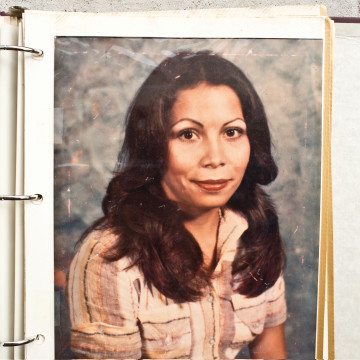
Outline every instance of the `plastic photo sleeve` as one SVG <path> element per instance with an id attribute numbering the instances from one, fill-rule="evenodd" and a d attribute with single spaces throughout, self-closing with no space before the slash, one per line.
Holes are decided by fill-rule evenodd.
<path id="1" fill-rule="evenodd" d="M 313 358 L 323 352 L 323 330 L 324 243 L 323 206 L 326 195 L 324 188 L 324 158 L 328 150 L 324 148 L 324 130 L 327 104 L 324 95 L 327 60 L 325 31 L 326 18 L 321 16 L 257 18 L 252 16 L 210 15 L 198 18 L 190 15 L 116 15 L 89 15 L 49 16 L 29 11 L 25 19 L 25 39 L 46 51 L 44 59 L 27 65 L 26 93 L 36 88 L 42 103 L 37 102 L 37 116 L 33 109 L 26 108 L 27 132 L 41 131 L 42 140 L 37 143 L 26 142 L 26 161 L 29 181 L 25 185 L 30 191 L 36 185 L 30 179 L 34 158 L 42 165 L 36 169 L 41 174 L 44 200 L 35 210 L 27 209 L 27 218 L 40 225 L 37 237 L 29 234 L 27 238 L 29 279 L 35 287 L 27 287 L 28 306 L 43 307 L 47 313 L 47 325 L 38 324 L 47 338 L 41 346 L 29 347 L 28 358 L 43 357 L 51 353 L 56 358 L 88 357 L 93 353 L 95 357 L 178 357 L 250 358 L 250 349 L 264 330 L 284 323 L 287 358 Z M 249 136 L 249 163 L 255 161 L 256 149 L 268 141 L 267 131 L 250 123 L 261 117 L 252 97 L 241 95 L 245 85 L 231 80 L 202 80 L 203 88 L 185 77 L 188 72 L 178 72 L 183 82 L 172 96 L 171 92 L 178 79 L 161 82 L 161 76 L 152 81 L 151 73 L 169 59 L 168 71 L 171 72 L 171 60 L 178 57 L 197 66 L 199 54 L 205 54 L 213 62 L 213 79 L 217 61 L 231 64 L 222 76 L 230 79 L 233 67 L 240 70 L 258 97 L 267 120 L 271 153 L 278 170 L 276 178 L 257 186 L 271 198 L 286 256 L 286 264 L 279 280 L 255 296 L 249 297 L 231 292 L 233 263 L 253 230 L 246 231 L 247 205 L 235 217 L 225 204 L 220 215 L 217 241 L 224 244 L 213 266 L 221 275 L 215 276 L 212 309 L 205 300 L 180 302 L 164 294 L 165 288 L 147 288 L 144 272 L 123 260 L 99 261 L 106 249 L 110 255 L 119 233 L 102 228 L 101 218 L 117 207 L 128 206 L 125 200 L 106 204 L 109 194 L 126 181 L 138 182 L 139 211 L 153 211 L 141 187 L 148 186 L 151 194 L 164 177 L 165 169 L 171 168 L 168 156 L 161 164 L 161 156 L 131 166 L 149 168 L 149 178 L 142 182 L 141 177 L 120 181 L 118 186 L 112 179 L 128 165 L 135 152 L 150 149 L 156 145 L 147 143 L 141 121 L 171 120 L 175 115 L 174 104 L 185 91 L 192 91 L 188 99 L 197 118 L 180 134 L 157 140 L 159 144 L 174 141 L 195 149 L 190 161 L 203 161 L 200 153 L 213 134 L 199 114 L 210 114 L 205 105 L 211 91 L 229 91 L 240 100 L 243 118 L 235 120 L 233 127 L 227 126 L 218 136 L 225 145 L 222 155 Z M 200 183 L 201 190 L 215 198 L 230 185 L 217 180 L 216 184 Z M 42 266 L 30 260 L 32 245 L 42 248 Z M 36 19 L 41 19 L 53 36 L 36 34 Z M 169 105 L 161 105 L 165 114 L 157 114 L 155 104 L 160 93 Z M 214 96 L 226 119 L 228 108 L 219 102 L 225 92 L 220 92 Z M 137 146 L 137 150 L 119 154 L 126 141 Z M 186 168 L 186 152 L 176 154 L 176 163 Z M 146 80 L 152 87 L 152 97 L 141 97 Z M 242 230 L 226 237 L 226 226 L 234 226 Z M 129 126 L 136 111 L 143 111 L 131 131 Z M 260 268 L 250 275 L 260 282 L 264 275 Z M 41 299 L 36 306 L 31 294 L 37 290 Z M 31 280 L 35 275 L 43 278 L 42 286 Z M 29 314 L 28 329 L 36 324 Z M 127 216 L 123 215 L 118 223 L 127 224 Z M 260 178 L 259 166 L 251 175 Z M 127 131 L 136 137 L 125 141 Z M 269 243 L 273 237 L 269 219 Z M 250 182 L 247 170 L 242 181 Z M 174 211 L 172 218 L 180 216 L 170 206 L 169 211 Z M 246 193 L 246 183 L 238 189 Z M 250 26 L 232 26 L 241 22 Z M 210 334 L 211 320 L 215 332 Z"/>

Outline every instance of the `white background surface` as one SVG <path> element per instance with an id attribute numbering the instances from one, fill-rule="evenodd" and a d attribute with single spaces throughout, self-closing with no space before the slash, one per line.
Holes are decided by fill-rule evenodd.
<path id="1" fill-rule="evenodd" d="M 358 180 L 360 176 L 360 154 L 359 147 L 360 127 L 359 123 L 360 113 L 359 97 L 360 91 L 360 74 L 359 70 L 360 58 L 360 24 L 341 24 L 336 27 L 336 36 L 334 46 L 335 53 L 334 58 L 333 116 L 332 123 L 332 163 L 334 234 L 334 243 L 335 333 L 336 337 L 335 348 L 336 357 L 340 359 L 356 359 L 360 358 L 359 336 L 360 332 L 360 312 L 359 308 L 360 292 L 360 274 L 358 262 L 360 258 L 359 227 L 358 217 L 360 212 L 360 192 L 358 186 Z"/>
<path id="2" fill-rule="evenodd" d="M 320 1 L 302 0 L 298 1 L 290 0 L 273 0 L 269 1 L 263 0 L 121 0 L 65 0 L 61 1 L 53 0 L 27 0 L 23 1 L 5 0 L 0 0 L 0 10 L 6 10 L 13 5 L 23 6 L 33 10 L 73 11 L 94 12 L 127 11 L 162 10 L 178 10 L 183 9 L 233 7 L 269 6 L 274 5 L 308 5 L 322 4 L 327 7 L 329 16 L 359 16 L 360 12 L 360 5 L 358 0 L 324 0 Z"/>
<path id="3" fill-rule="evenodd" d="M 358 138 L 359 130 L 358 121 L 360 109 L 353 108 L 354 103 L 349 104 L 354 97 L 356 81 L 349 83 L 343 82 L 343 90 L 339 93 L 337 99 L 346 99 L 341 108 L 335 108 L 335 116 L 333 126 L 334 134 L 338 134 L 333 146 L 334 215 L 339 221 L 335 222 L 334 231 L 335 239 L 334 243 L 335 265 L 335 322 L 336 330 L 341 330 L 336 346 L 336 359 L 355 359 L 360 358 L 360 346 L 356 338 L 360 330 L 349 325 L 349 321 L 359 327 L 355 319 L 360 319 L 359 301 L 360 287 L 360 270 L 356 263 L 360 255 L 359 245 L 356 244 L 359 237 L 357 229 L 357 218 L 356 214 L 360 213 L 360 199 L 354 190 L 356 186 L 355 179 L 359 179 L 359 151 Z M 129 11 L 160 10 L 254 6 L 309 4 L 323 4 L 327 7 L 329 16 L 360 16 L 360 2 L 355 0 L 337 1 L 257 1 L 213 0 L 209 1 L 201 0 L 157 0 L 153 1 L 139 0 L 112 1 L 108 0 L 57 1 L 51 0 L 6 1 L 0 0 L 0 10 L 7 10 L 9 6 L 17 5 L 36 10 L 81 11 L 101 12 L 112 11 Z M 351 65 L 356 69 L 360 59 L 357 54 L 358 61 L 349 62 L 350 57 L 344 53 L 341 58 L 335 59 L 335 66 L 342 64 L 341 71 L 346 74 L 345 63 Z M 342 49 L 347 41 L 344 36 L 342 41 L 335 45 L 335 50 Z M 347 116 L 343 115 L 350 109 L 353 109 L 352 115 Z M 360 46 L 360 40 L 353 41 L 353 46 Z M 339 80 L 340 73 L 335 74 L 335 81 Z M 352 78 L 355 74 L 349 70 Z M 346 257 L 346 254 L 354 254 L 350 257 Z"/>

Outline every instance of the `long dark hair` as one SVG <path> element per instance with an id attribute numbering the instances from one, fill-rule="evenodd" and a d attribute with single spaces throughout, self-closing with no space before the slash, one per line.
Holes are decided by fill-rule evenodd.
<path id="1" fill-rule="evenodd" d="M 160 184 L 167 160 L 167 144 L 169 115 L 179 90 L 192 88 L 201 83 L 229 86 L 239 97 L 246 123 L 251 150 L 250 160 L 241 184 L 227 204 L 228 207 L 241 212 L 248 221 L 248 228 L 241 237 L 241 247 L 238 251 L 232 266 L 232 273 L 241 279 L 237 291 L 250 297 L 257 296 L 273 285 L 282 271 L 285 259 L 276 212 L 269 197 L 261 187 L 273 181 L 277 175 L 277 168 L 272 156 L 270 136 L 266 115 L 261 101 L 251 83 L 240 69 L 229 61 L 215 54 L 205 51 L 194 53 L 186 50 L 166 59 L 154 69 L 139 89 L 128 110 L 126 121 L 125 139 L 119 155 L 117 168 L 113 177 L 109 184 L 102 205 L 104 217 L 97 222 L 95 227 L 110 228 L 118 238 L 116 246 L 103 256 L 111 262 L 126 256 L 141 270 L 149 287 L 155 286 L 161 293 L 177 302 L 194 301 L 201 297 L 204 289 L 210 282 L 211 274 L 204 266 L 202 250 L 194 238 L 183 226 L 184 216 L 176 204 L 167 198 Z"/>

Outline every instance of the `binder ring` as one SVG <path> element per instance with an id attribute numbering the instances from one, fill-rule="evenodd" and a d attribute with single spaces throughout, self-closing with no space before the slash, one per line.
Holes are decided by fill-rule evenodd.
<path id="1" fill-rule="evenodd" d="M 42 57 L 44 53 L 43 52 L 42 50 L 28 47 L 11 45 L 0 45 L 0 50 L 8 50 L 19 51 L 28 52 L 34 54 L 34 56 L 38 57 Z"/>
<path id="2" fill-rule="evenodd" d="M 17 201 L 21 200 L 25 201 L 30 200 L 42 200 L 43 198 L 44 197 L 40 194 L 35 194 L 31 195 L 0 195 L 0 200 L 4 200 Z"/>
<path id="3" fill-rule="evenodd" d="M 0 342 L 0 345 L 3 347 L 14 347 L 28 344 L 32 342 L 41 340 L 43 341 L 45 340 L 45 336 L 41 334 L 37 334 L 36 336 L 31 337 L 21 340 L 18 341 Z"/>

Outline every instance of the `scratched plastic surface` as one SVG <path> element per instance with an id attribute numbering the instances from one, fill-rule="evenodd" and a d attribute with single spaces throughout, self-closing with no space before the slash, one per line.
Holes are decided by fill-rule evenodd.
<path id="1" fill-rule="evenodd" d="M 275 158 L 279 168 L 278 178 L 267 189 L 275 202 L 279 216 L 281 233 L 286 245 L 287 259 L 286 275 L 288 318 L 285 326 L 289 359 L 314 359 L 315 346 L 320 197 L 321 109 L 321 76 L 322 44 L 321 40 L 253 39 L 186 39 L 88 38 L 60 37 L 56 39 L 55 64 L 55 141 L 54 145 L 55 207 L 55 266 L 56 358 L 70 358 L 68 339 L 69 329 L 65 292 L 67 271 L 74 252 L 74 246 L 85 229 L 101 215 L 101 201 L 115 165 L 123 137 L 123 122 L 127 108 L 136 91 L 150 72 L 161 60 L 180 49 L 201 50 L 212 50 L 233 62 L 244 71 L 253 83 L 264 104 L 269 120 Z M 248 352 L 244 350 L 239 356 L 246 357 Z"/>

